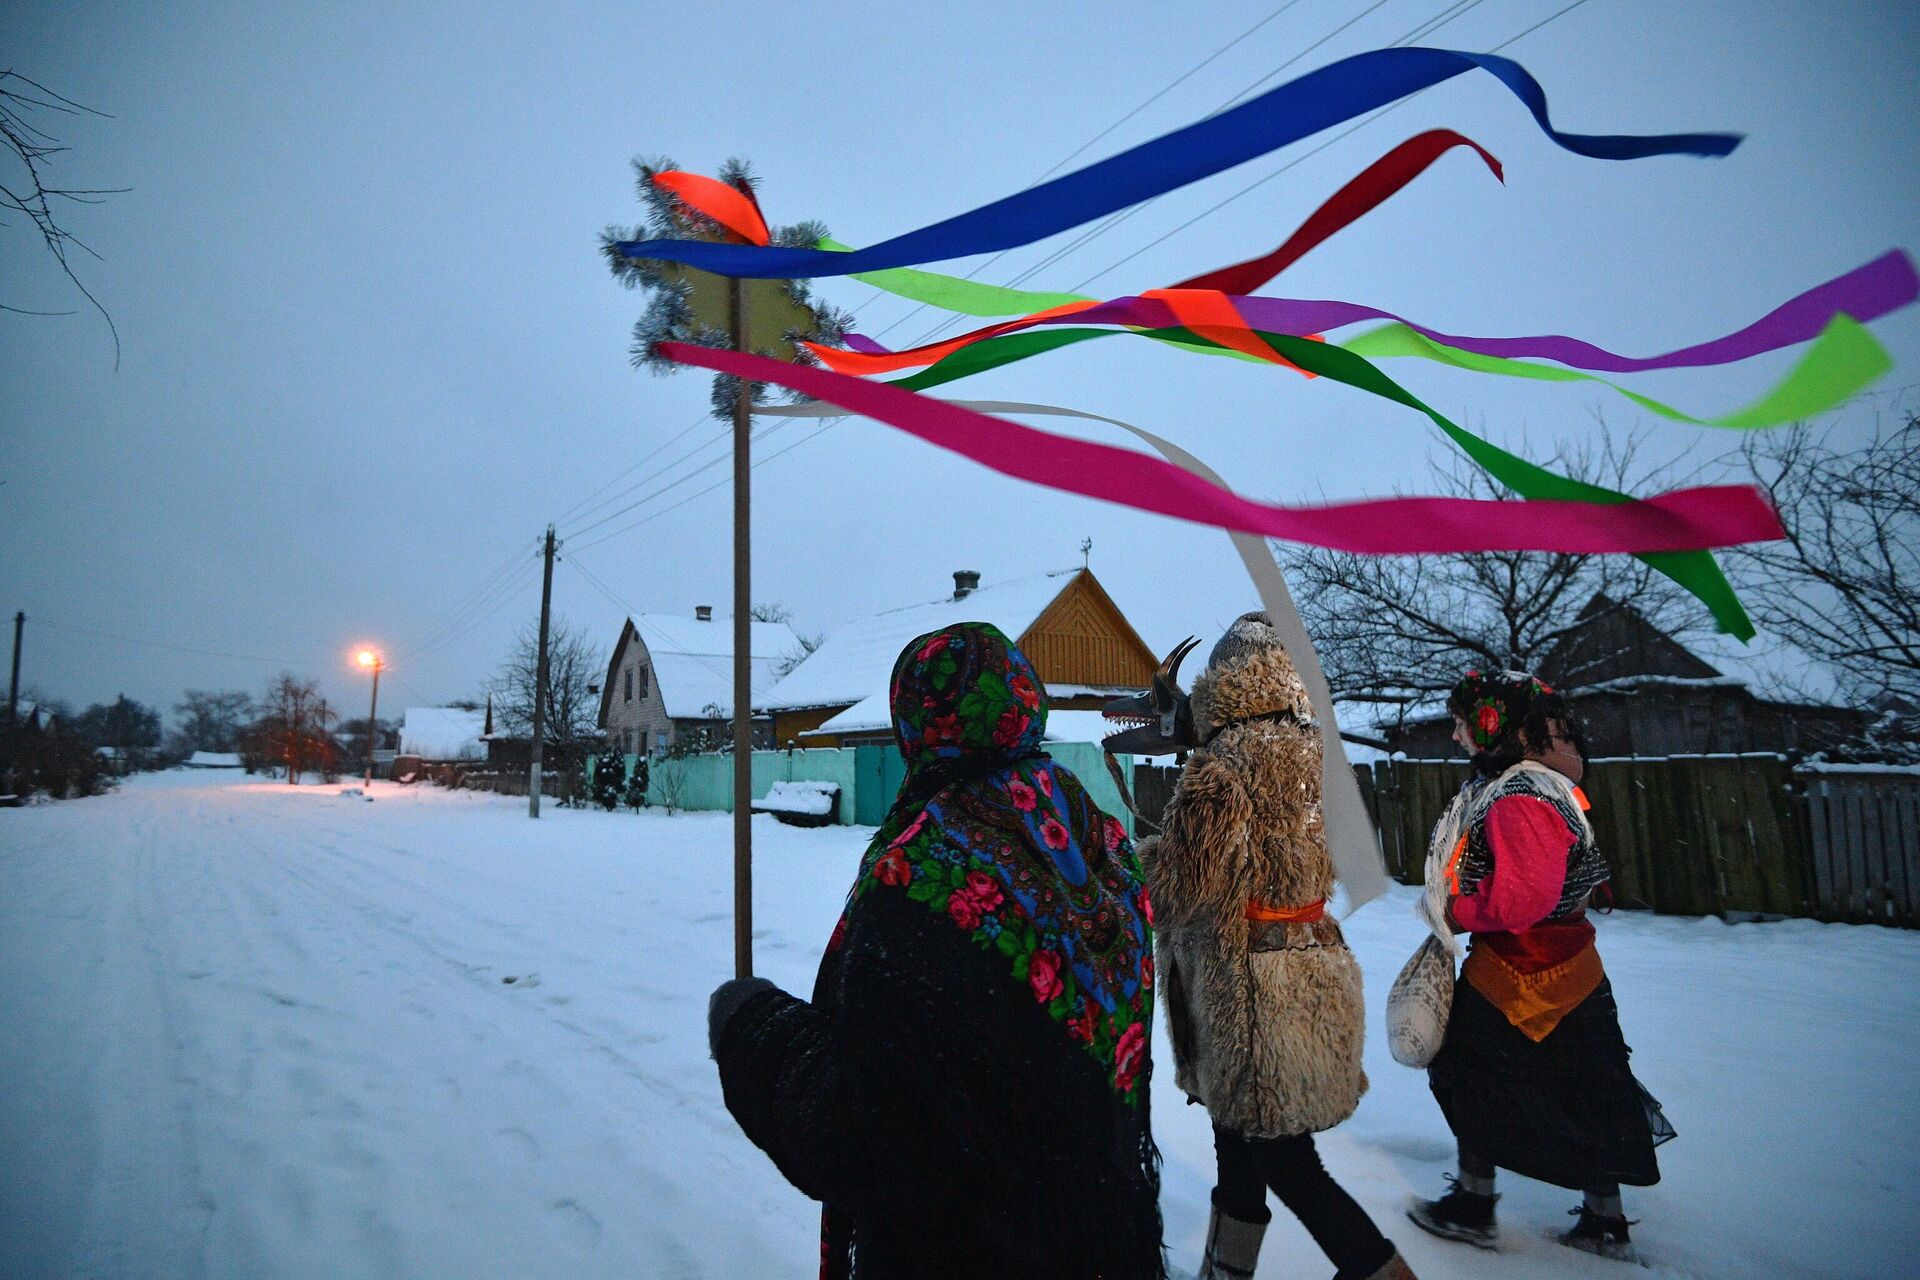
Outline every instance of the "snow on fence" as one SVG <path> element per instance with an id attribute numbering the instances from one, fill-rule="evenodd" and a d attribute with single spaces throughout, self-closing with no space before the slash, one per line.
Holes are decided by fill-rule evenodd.
<path id="1" fill-rule="evenodd" d="M 1599 759 L 1590 762 L 1583 782 L 1597 839 L 1612 869 L 1612 887 L 1617 905 L 1679 915 L 1789 916 L 1920 928 L 1920 776 L 1911 770 L 1794 766 L 1779 755 Z M 1405 884 L 1421 881 L 1429 831 L 1468 774 L 1464 761 L 1390 759 L 1355 767 L 1363 795 L 1379 832 L 1388 872 Z M 1176 770 L 1142 764 L 1133 775 L 1141 815 L 1153 822 L 1173 789 Z"/>

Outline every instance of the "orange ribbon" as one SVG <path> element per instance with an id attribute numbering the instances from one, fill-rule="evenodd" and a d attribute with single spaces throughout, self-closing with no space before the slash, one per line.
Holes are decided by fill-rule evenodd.
<path id="1" fill-rule="evenodd" d="M 1326 898 L 1297 907 L 1279 907 L 1256 901 L 1249 901 L 1245 910 L 1245 919 L 1258 923 L 1310 923 L 1325 919 Z"/>

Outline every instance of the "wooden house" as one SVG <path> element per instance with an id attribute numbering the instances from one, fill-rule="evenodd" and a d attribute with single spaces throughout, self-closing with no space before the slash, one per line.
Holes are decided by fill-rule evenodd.
<path id="1" fill-rule="evenodd" d="M 964 621 L 990 622 L 1020 645 L 1045 683 L 1050 697 L 1049 739 L 1095 742 L 1106 730 L 1098 712 L 1111 698 L 1146 687 L 1158 661 L 1090 570 L 1083 568 L 981 586 L 978 572 L 956 571 L 951 596 L 886 612 L 836 631 L 777 685 L 763 705 L 771 713 L 773 742 L 781 746 L 847 746 L 893 742 L 887 687 L 895 660 L 909 641 L 934 629 Z"/>
<path id="2" fill-rule="evenodd" d="M 1809 659 L 1743 650 L 1723 636 L 1699 644 L 1710 651 L 1711 661 L 1651 624 L 1633 607 L 1597 594 L 1579 614 L 1580 623 L 1541 662 L 1538 676 L 1565 694 L 1584 724 L 1590 757 L 1661 756 L 1764 752 L 1808 754 L 1831 748 L 1864 730 L 1873 713 L 1844 704 L 1826 673 Z M 1391 749 L 1417 759 L 1457 756 L 1451 717 L 1441 712 L 1382 729 Z M 1767 691 L 1768 685 L 1814 688 L 1818 693 L 1786 696 Z"/>
<path id="3" fill-rule="evenodd" d="M 733 622 L 714 619 L 710 606 L 699 606 L 693 616 L 642 613 L 623 620 L 600 693 L 599 724 L 615 752 L 627 755 L 654 755 L 688 735 L 700 734 L 715 742 L 731 740 Z M 755 705 L 775 687 L 777 665 L 798 648 L 797 637 L 786 624 L 756 621 L 749 624 L 751 684 Z M 755 746 L 773 744 L 771 719 L 754 726 Z"/>

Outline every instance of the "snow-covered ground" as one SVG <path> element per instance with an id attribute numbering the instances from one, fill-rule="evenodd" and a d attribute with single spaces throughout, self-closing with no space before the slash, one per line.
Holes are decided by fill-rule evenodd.
<path id="1" fill-rule="evenodd" d="M 549 810 L 534 824 L 521 800 L 378 785 L 372 803 L 339 790 L 181 773 L 137 779 L 105 798 L 0 813 L 0 1268 L 8 1277 L 802 1277 L 814 1274 L 816 1217 L 725 1116 L 703 1035 L 706 995 L 730 964 L 729 825 L 724 815 Z M 1920 1199 L 1920 934 L 1799 922 L 1757 925 L 1615 915 L 1599 926 L 1640 1076 L 1665 1103 L 1682 1136 L 1662 1150 L 1663 1184 L 1628 1194 L 1638 1242 L 1658 1274 L 1728 1278 L 1911 1276 Z M 1401 1244 L 1421 1277 L 1622 1277 L 1633 1269 L 1572 1253 L 1548 1241 L 1574 1195 L 1508 1178 L 1498 1256 L 1425 1238 L 1400 1216 L 1409 1195 L 1439 1192 L 1451 1145 L 1421 1075 L 1390 1062 L 1377 1023 L 1385 986 L 1419 936 L 1402 890 L 1347 922 L 1368 978 L 1371 1089 L 1354 1120 L 1321 1140 L 1327 1163 Z M 756 819 L 760 971 L 804 992 L 867 832 L 857 828 L 791 829 Z M 1212 1173 L 1203 1112 L 1183 1105 L 1166 1070 L 1156 1082 L 1156 1130 L 1165 1155 L 1165 1217 L 1176 1263 L 1197 1258 Z M 1284 1213 L 1270 1236 L 1261 1276 L 1323 1276 L 1331 1270 Z"/>

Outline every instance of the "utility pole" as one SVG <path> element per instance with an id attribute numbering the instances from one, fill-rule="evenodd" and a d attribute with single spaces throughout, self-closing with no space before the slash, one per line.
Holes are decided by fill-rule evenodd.
<path id="1" fill-rule="evenodd" d="M 735 952 L 736 978 L 752 977 L 752 865 L 751 842 L 752 765 L 750 661 L 751 657 L 750 540 L 750 439 L 753 386 L 743 378 L 738 385 L 733 416 L 734 599 L 733 604 L 733 730 L 734 780 L 733 795 Z M 730 282 L 730 326 L 736 351 L 749 352 L 746 279 L 736 278 Z"/>
<path id="2" fill-rule="evenodd" d="M 371 664 L 372 672 L 372 690 L 368 723 L 368 742 L 364 785 L 370 795 L 378 737 L 377 720 L 377 702 L 379 677 L 382 664 L 380 657 L 376 654 Z"/>
<path id="3" fill-rule="evenodd" d="M 554 529 L 551 523 L 547 528 L 544 541 L 544 570 L 538 640 L 538 651 L 532 720 L 531 763 L 529 781 L 529 814 L 531 818 L 539 818 L 542 789 L 543 743 L 545 728 L 545 706 L 549 664 L 548 655 L 548 639 L 552 574 L 556 546 Z"/>
<path id="4" fill-rule="evenodd" d="M 17 714 L 22 638 L 25 616 L 23 611 L 17 611 L 15 619 L 14 640 L 12 657 L 11 678 L 8 708 L 9 724 L 17 722 Z"/>

